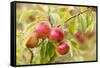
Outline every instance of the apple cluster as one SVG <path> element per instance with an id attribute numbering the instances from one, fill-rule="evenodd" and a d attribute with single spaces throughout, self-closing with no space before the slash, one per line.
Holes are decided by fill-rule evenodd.
<path id="1" fill-rule="evenodd" d="M 80 43 L 84 43 L 85 42 L 85 38 L 89 39 L 89 40 L 94 37 L 94 32 L 92 31 L 87 32 L 86 35 L 86 36 L 80 31 L 79 31 L 75 33 L 75 37 L 78 41 Z"/>
<path id="2" fill-rule="evenodd" d="M 64 38 L 64 32 L 61 28 L 57 27 L 52 27 L 48 24 L 50 23 L 46 21 L 42 21 L 38 22 L 35 26 L 35 30 L 31 35 L 26 43 L 26 47 L 28 48 L 32 48 L 36 47 L 38 43 L 38 39 L 41 38 L 47 38 L 51 40 L 51 41 L 57 45 L 56 48 L 57 46 L 57 52 L 61 55 L 63 55 L 69 52 L 70 48 L 69 44 L 68 43 L 68 42 L 63 40 Z"/>

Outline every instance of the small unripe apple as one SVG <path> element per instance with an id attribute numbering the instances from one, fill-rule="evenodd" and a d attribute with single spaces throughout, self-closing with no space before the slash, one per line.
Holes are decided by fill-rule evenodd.
<path id="1" fill-rule="evenodd" d="M 55 42 L 60 42 L 64 37 L 64 32 L 61 28 L 57 27 L 56 28 L 52 28 L 50 34 L 49 35 L 49 39 L 50 39 Z"/>
<path id="2" fill-rule="evenodd" d="M 83 43 L 85 40 L 84 36 L 81 32 L 77 32 L 75 35 L 76 39 L 81 43 Z"/>
<path id="3" fill-rule="evenodd" d="M 38 42 L 37 34 L 36 33 L 32 33 L 32 35 L 31 33 L 26 42 L 26 47 L 28 48 L 32 48 L 36 47 L 36 46 Z"/>
<path id="4" fill-rule="evenodd" d="M 57 50 L 59 54 L 63 55 L 69 52 L 70 48 L 68 42 L 66 41 L 61 42 L 58 46 L 57 49 Z"/>
<path id="5" fill-rule="evenodd" d="M 47 21 L 42 21 L 38 22 L 35 26 L 35 32 L 36 32 L 38 37 L 41 38 L 39 37 L 44 37 L 48 36 L 49 33 L 51 29 Z"/>

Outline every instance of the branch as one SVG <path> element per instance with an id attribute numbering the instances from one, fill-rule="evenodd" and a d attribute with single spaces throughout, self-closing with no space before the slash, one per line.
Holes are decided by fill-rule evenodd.
<path id="1" fill-rule="evenodd" d="M 50 25 L 53 26 L 53 23 L 51 21 L 51 16 L 49 14 L 48 18 Z"/>
<path id="2" fill-rule="evenodd" d="M 30 64 L 32 64 L 32 62 L 34 55 L 31 49 L 29 48 L 27 49 L 30 51 L 31 55 Z M 38 46 L 42 43 L 43 43 L 44 40 L 42 40 L 38 45 Z"/>
<path id="3" fill-rule="evenodd" d="M 90 10 L 88 9 L 84 11 L 79 13 L 79 14 L 73 16 L 68 19 L 63 23 L 65 23 L 78 16 Z"/>
<path id="4" fill-rule="evenodd" d="M 32 50 L 28 48 L 29 52 L 30 50 L 31 55 L 30 64 L 32 64 L 33 56 L 33 52 L 31 51 Z"/>

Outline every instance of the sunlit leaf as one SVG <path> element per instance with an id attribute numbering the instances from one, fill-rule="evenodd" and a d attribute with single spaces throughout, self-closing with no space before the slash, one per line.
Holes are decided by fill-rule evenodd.
<path id="1" fill-rule="evenodd" d="M 82 32 L 85 33 L 86 31 L 87 25 L 87 21 L 85 15 L 81 15 L 81 22 Z"/>
<path id="2" fill-rule="evenodd" d="M 49 40 L 46 40 L 45 43 L 41 44 L 40 55 L 41 55 L 40 60 L 42 64 L 47 63 L 52 61 L 53 62 L 56 56 L 55 52 L 56 54 L 55 49 L 55 47 L 53 43 Z"/>
<path id="3" fill-rule="evenodd" d="M 71 39 L 70 42 L 71 42 L 71 46 L 74 46 L 72 47 L 78 48 L 78 44 L 76 40 L 75 39 Z"/>
<path id="4" fill-rule="evenodd" d="M 93 14 L 91 14 L 87 16 L 87 21 L 88 19 L 87 24 L 88 22 L 86 32 L 93 30 L 94 23 L 94 19 Z"/>
<path id="5" fill-rule="evenodd" d="M 68 26 L 68 28 L 70 33 L 75 34 L 78 30 L 79 26 L 78 28 L 79 24 L 78 19 L 76 18 L 72 20 Z"/>
<path id="6" fill-rule="evenodd" d="M 28 32 L 35 27 L 33 26 L 38 22 L 38 18 L 37 20 L 28 24 L 24 31 L 24 32 Z"/>
<path id="7" fill-rule="evenodd" d="M 41 11 L 38 10 L 34 10 L 32 11 L 26 12 L 21 15 L 19 22 L 21 23 L 25 23 L 26 20 L 31 16 L 32 16 L 37 13 Z"/>
<path id="8" fill-rule="evenodd" d="M 50 59 L 49 63 L 55 63 L 55 59 L 57 56 L 56 52 L 54 52 L 54 54 Z"/>
<path id="9" fill-rule="evenodd" d="M 50 16 L 50 23 L 53 24 L 54 28 L 55 27 L 62 24 L 60 17 L 57 13 L 51 13 Z"/>

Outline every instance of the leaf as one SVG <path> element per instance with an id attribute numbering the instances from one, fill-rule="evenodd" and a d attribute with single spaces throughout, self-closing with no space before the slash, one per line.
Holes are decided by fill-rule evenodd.
<path id="1" fill-rule="evenodd" d="M 62 22 L 64 22 L 70 17 L 72 16 L 67 12 L 66 11 L 64 12 L 59 12 L 60 17 Z"/>
<path id="2" fill-rule="evenodd" d="M 44 41 L 43 44 L 41 46 L 40 55 L 41 57 L 40 62 L 44 64 L 47 63 L 48 56 L 47 58 L 46 55 L 46 51 L 47 41 L 44 45 Z"/>
<path id="3" fill-rule="evenodd" d="M 56 13 L 51 13 L 50 16 L 50 23 L 55 27 L 59 25 L 61 25 L 62 22 L 61 21 L 60 16 Z"/>
<path id="4" fill-rule="evenodd" d="M 88 26 L 86 30 L 86 32 L 91 31 L 91 30 L 93 27 L 93 22 L 91 22 Z"/>
<path id="5" fill-rule="evenodd" d="M 87 25 L 86 32 L 91 31 L 93 28 L 94 23 L 92 22 L 94 22 L 94 18 L 92 14 L 89 14 L 88 17 L 87 21 L 88 19 L 87 23 L 89 23 Z"/>
<path id="6" fill-rule="evenodd" d="M 57 56 L 56 51 L 54 54 L 50 59 L 49 63 L 55 63 L 55 59 Z"/>
<path id="7" fill-rule="evenodd" d="M 76 18 L 72 20 L 68 26 L 69 32 L 73 34 L 77 32 L 78 30 L 79 23 L 77 18 Z"/>
<path id="8" fill-rule="evenodd" d="M 35 23 L 32 23 L 28 24 L 28 25 L 25 30 L 25 32 L 29 32 L 27 31 L 31 30 L 31 27 L 32 29 Z"/>
<path id="9" fill-rule="evenodd" d="M 56 50 L 55 45 L 53 44 L 54 43 L 47 39 L 43 41 L 40 47 L 40 62 L 41 64 L 45 64 L 52 60 L 52 62 L 53 62 L 56 55 L 55 56 Z"/>
<path id="10" fill-rule="evenodd" d="M 85 33 L 86 32 L 87 24 L 86 16 L 85 15 L 81 15 L 81 22 L 82 32 Z"/>
<path id="11" fill-rule="evenodd" d="M 79 51 L 79 46 L 78 42 L 74 39 L 71 39 L 70 42 L 71 45 L 70 50 L 71 57 L 76 56 L 74 55 L 78 55 L 80 50 Z"/>
<path id="12" fill-rule="evenodd" d="M 51 57 L 55 54 L 54 53 L 56 48 L 53 42 L 49 40 L 48 41 L 47 47 L 48 46 L 47 52 L 50 58 Z"/>
<path id="13" fill-rule="evenodd" d="M 24 32 L 28 32 L 32 30 L 30 29 L 33 29 L 34 25 L 40 20 L 37 19 L 33 22 L 32 22 L 26 26 L 26 27 L 24 31 Z"/>
<path id="14" fill-rule="evenodd" d="M 78 44 L 76 40 L 75 39 L 71 39 L 70 41 L 72 46 L 76 48 L 78 48 Z"/>
<path id="15" fill-rule="evenodd" d="M 19 20 L 20 23 L 24 23 L 28 18 L 28 17 L 33 15 L 39 12 L 39 10 L 31 10 L 33 11 L 26 12 L 22 14 Z"/>

